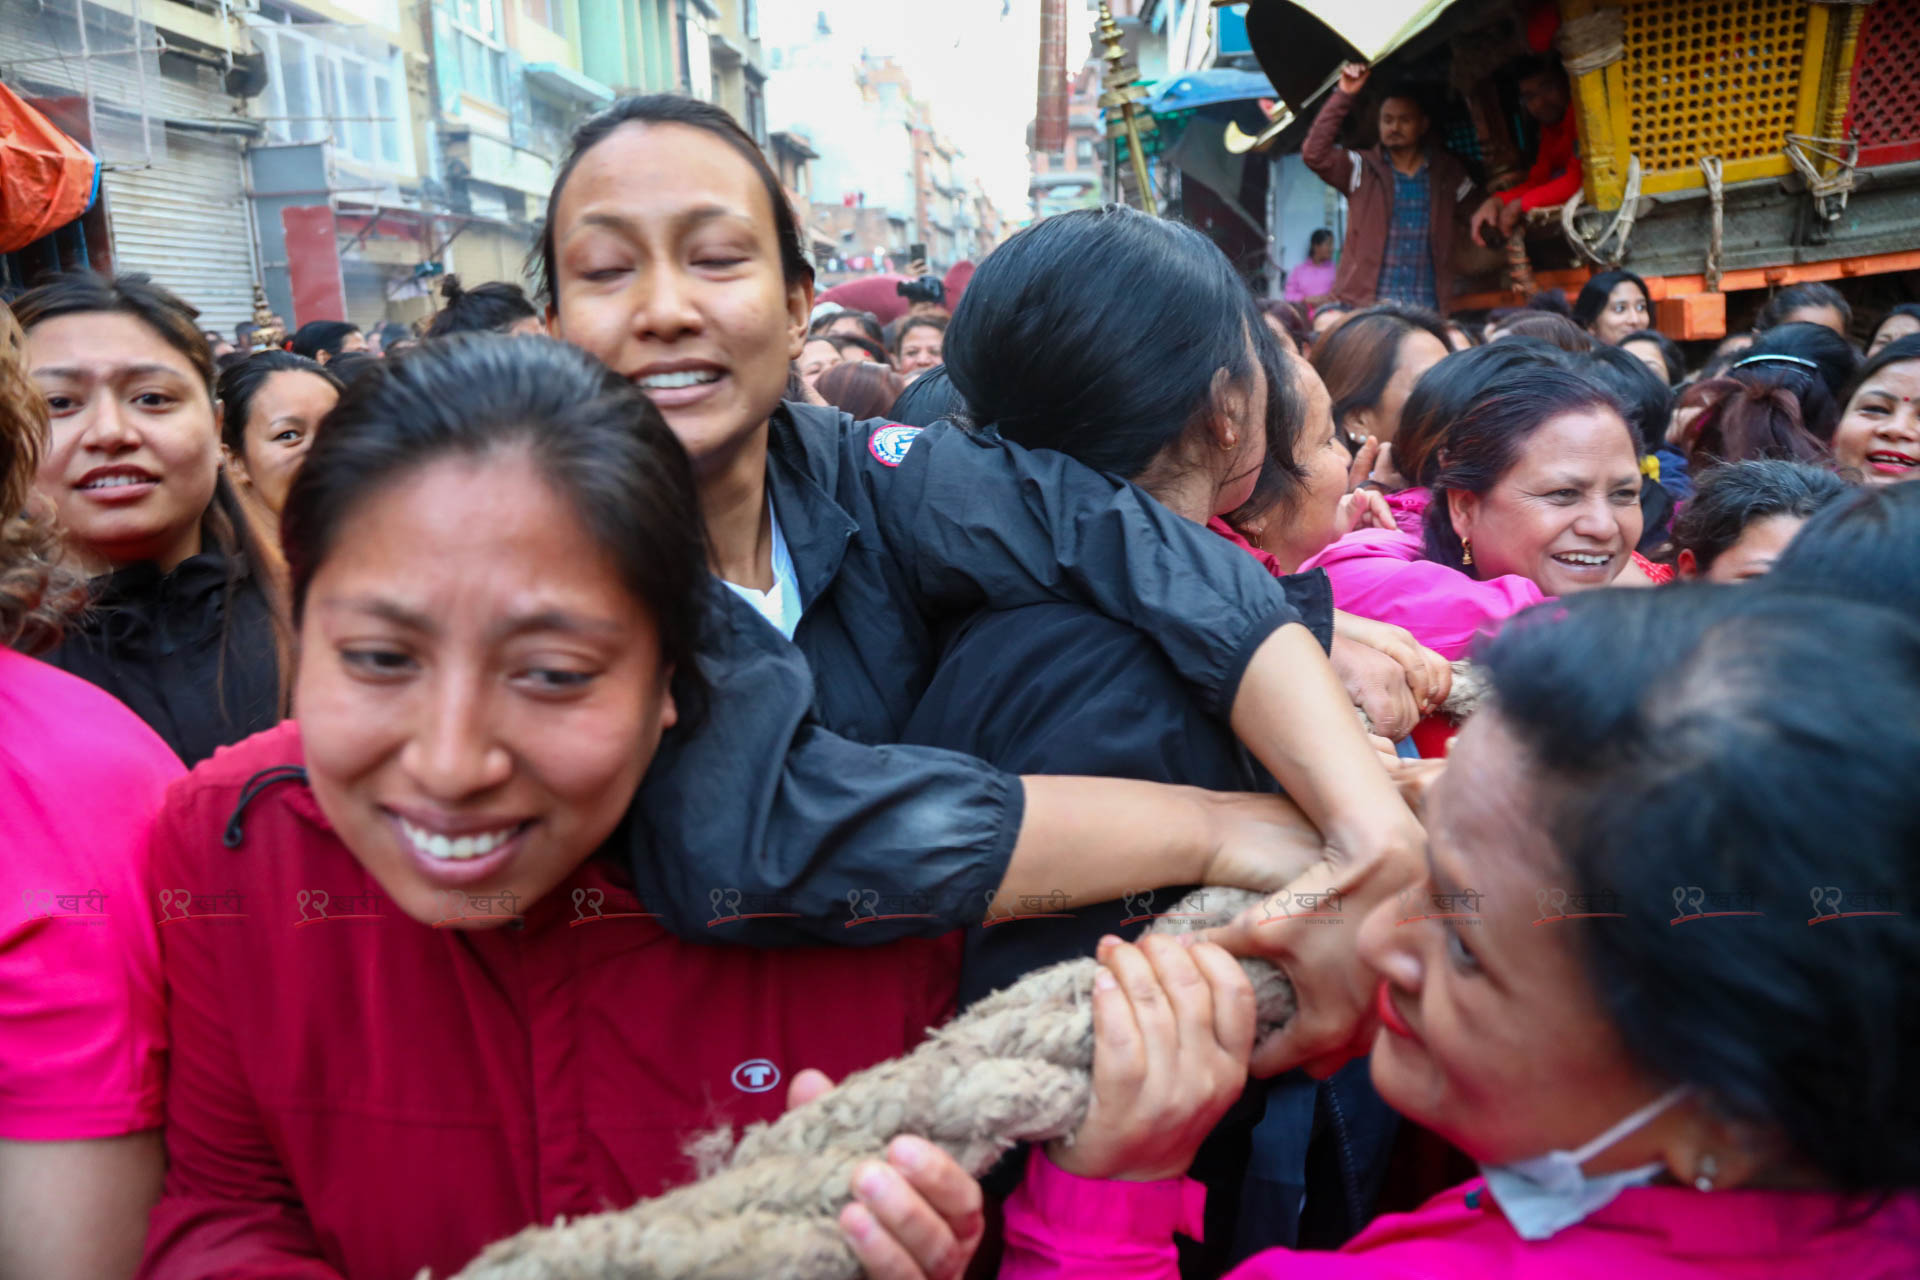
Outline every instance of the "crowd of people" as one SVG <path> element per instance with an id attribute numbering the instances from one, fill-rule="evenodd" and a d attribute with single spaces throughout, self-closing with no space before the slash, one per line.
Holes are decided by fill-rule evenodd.
<path id="1" fill-rule="evenodd" d="M 1307 159 L 1334 172 L 1377 252 L 1323 242 L 1295 297 L 1262 304 L 1204 233 L 1116 205 L 1061 214 L 1018 232 L 981 263 L 952 308 L 919 300 L 895 323 L 817 302 L 799 226 L 759 148 L 717 107 L 657 95 L 621 100 L 579 128 L 555 173 L 533 289 L 457 283 L 423 335 L 310 322 L 280 351 L 217 353 L 189 303 L 145 277 L 61 276 L 12 299 L 0 338 L 0 803 L 10 838 L 0 952 L 0 1274 L 57 1277 L 451 1275 L 494 1239 L 656 1195 L 697 1175 L 687 1143 L 715 1125 L 764 1121 L 915 1045 L 956 1012 L 1053 961 L 1095 955 L 1093 1101 L 1077 1131 L 977 1172 L 912 1134 L 857 1170 L 838 1226 L 872 1277 L 1908 1277 L 1920 1273 L 1920 915 L 1920 483 L 1920 308 L 1895 308 L 1858 351 L 1847 300 L 1826 285 L 1780 290 L 1753 333 L 1691 363 L 1651 322 L 1649 288 L 1626 270 L 1477 325 L 1437 314 L 1450 267 L 1409 247 L 1432 225 L 1509 226 L 1579 164 L 1547 147 L 1521 195 L 1488 196 L 1420 152 L 1424 121 L 1386 102 L 1380 153 L 1342 152 L 1317 124 Z M 1178 938 L 1142 931 L 1195 885 L 1255 890 L 1262 906 Z M 1270 959 L 1293 984 L 1297 1011 L 1262 1038 L 1238 956 Z M 1567 109 L 1558 65 L 1539 66 L 1523 96 L 1550 139 Z"/>

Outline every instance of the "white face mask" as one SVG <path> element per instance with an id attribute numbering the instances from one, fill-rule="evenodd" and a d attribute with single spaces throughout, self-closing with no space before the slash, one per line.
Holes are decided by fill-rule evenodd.
<path id="1" fill-rule="evenodd" d="M 1689 1092 L 1688 1086 L 1679 1086 L 1639 1109 L 1575 1151 L 1557 1150 L 1506 1165 L 1480 1167 L 1489 1189 L 1516 1232 L 1526 1240 L 1543 1240 L 1601 1210 L 1627 1188 L 1647 1184 L 1667 1168 L 1661 1161 L 1628 1170 L 1589 1177 L 1582 1171 L 1585 1163 L 1645 1126 Z"/>

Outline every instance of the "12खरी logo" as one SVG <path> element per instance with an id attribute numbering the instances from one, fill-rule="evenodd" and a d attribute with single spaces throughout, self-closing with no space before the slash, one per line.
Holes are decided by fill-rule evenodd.
<path id="1" fill-rule="evenodd" d="M 922 429 L 918 427 L 896 424 L 877 428 L 870 437 L 869 448 L 876 460 L 889 467 L 898 467 Z"/>

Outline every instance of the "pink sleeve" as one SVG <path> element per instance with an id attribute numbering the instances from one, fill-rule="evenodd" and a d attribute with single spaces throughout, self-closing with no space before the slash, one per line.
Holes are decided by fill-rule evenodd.
<path id="1" fill-rule="evenodd" d="M 999 1280 L 1177 1280 L 1179 1273 L 1174 1232 L 1201 1239 L 1206 1189 L 1191 1179 L 1144 1182 L 1080 1178 L 1057 1168 L 1037 1145 L 1031 1150 L 1023 1183 L 1005 1205 L 1005 1248 Z"/>
<path id="2" fill-rule="evenodd" d="M 1514 574 L 1481 581 L 1446 566 L 1423 560 L 1405 561 L 1384 556 L 1341 558 L 1326 563 L 1336 609 L 1404 627 L 1423 644 L 1450 660 L 1462 658 L 1479 635 L 1494 633 L 1505 620 L 1547 598 L 1532 581 Z"/>
<path id="3" fill-rule="evenodd" d="M 94 768 L 73 761 L 73 792 L 61 796 L 45 789 L 46 771 L 0 764 L 0 812 L 7 813 L 9 860 L 0 884 L 9 891 L 0 906 L 0 1140 L 69 1141 L 117 1136 L 156 1127 L 161 1120 L 165 1039 L 155 924 L 142 873 L 148 832 L 169 781 L 184 770 L 163 744 L 129 714 L 126 738 L 94 754 Z M 22 750 L 54 750 L 44 741 Z"/>

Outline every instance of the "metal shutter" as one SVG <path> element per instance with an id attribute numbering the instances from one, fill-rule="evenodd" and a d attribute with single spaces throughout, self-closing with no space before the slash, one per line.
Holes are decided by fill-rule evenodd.
<path id="1" fill-rule="evenodd" d="M 145 272 L 201 310 L 201 326 L 231 333 L 238 322 L 251 319 L 253 278 L 247 199 L 242 177 L 241 152 L 237 138 L 167 129 L 166 159 L 150 168 L 109 171 L 104 178 L 117 270 Z"/>

